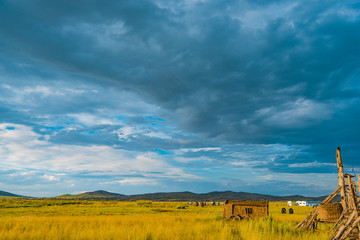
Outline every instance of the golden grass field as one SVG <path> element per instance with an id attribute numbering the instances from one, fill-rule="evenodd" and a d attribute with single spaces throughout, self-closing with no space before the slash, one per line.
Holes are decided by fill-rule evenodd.
<path id="1" fill-rule="evenodd" d="M 293 207 L 294 215 L 282 215 L 279 210 L 287 204 L 280 202 L 270 202 L 270 216 L 266 218 L 244 221 L 231 221 L 222 219 L 223 206 L 209 206 L 201 207 L 189 206 L 185 203 L 140 201 L 140 202 L 97 201 L 43 200 L 2 199 L 0 203 L 0 239 L 47 239 L 51 240 L 64 239 L 169 239 L 189 239 L 223 240 L 227 239 L 260 240 L 324 240 L 330 239 L 330 233 L 326 231 L 310 232 L 294 229 L 295 225 L 304 218 L 306 214 L 313 209 L 309 207 Z M 326 230 L 330 226 L 323 225 L 319 227 Z"/>

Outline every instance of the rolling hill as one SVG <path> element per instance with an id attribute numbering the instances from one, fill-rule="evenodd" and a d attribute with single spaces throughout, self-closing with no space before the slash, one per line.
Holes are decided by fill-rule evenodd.
<path id="1" fill-rule="evenodd" d="M 162 201 L 214 201 L 237 200 L 249 200 L 258 201 L 262 200 L 277 201 L 288 201 L 305 200 L 320 201 L 326 198 L 326 196 L 314 197 L 309 197 L 297 195 L 287 196 L 276 196 L 259 194 L 242 192 L 225 191 L 223 192 L 212 192 L 208 193 L 200 194 L 189 192 L 181 192 L 159 193 L 154 193 L 131 195 L 124 195 L 100 190 L 93 192 L 86 192 L 81 194 L 73 195 L 62 195 L 54 198 L 59 199 L 83 199 L 106 200 L 133 201 L 141 200 Z"/>
<path id="2" fill-rule="evenodd" d="M 237 200 L 249 200 L 258 201 L 262 200 L 277 201 L 295 201 L 299 200 L 312 201 L 321 201 L 328 196 L 312 197 L 308 197 L 299 195 L 283 196 L 277 196 L 243 192 L 238 192 L 228 191 L 218 192 L 218 191 L 200 194 L 189 192 L 166 192 L 152 193 L 132 195 L 125 195 L 117 193 L 108 192 L 103 190 L 97 190 L 99 191 L 87 192 L 83 193 L 74 195 L 66 194 L 55 197 L 52 199 L 83 200 L 107 200 L 130 201 L 144 200 L 159 201 L 182 201 L 186 202 L 191 201 L 214 201 Z M 30 198 L 28 197 L 19 195 L 3 191 L 0 191 L 0 198 Z M 333 201 L 339 201 L 339 195 Z"/>
<path id="3" fill-rule="evenodd" d="M 101 190 L 97 190 L 99 191 L 81 193 L 81 194 L 72 195 L 68 194 L 58 196 L 55 198 L 68 199 L 116 199 L 120 198 L 125 195 L 114 193 L 109 192 Z"/>
<path id="4" fill-rule="evenodd" d="M 0 199 L 3 198 L 27 198 L 27 197 L 19 195 L 18 195 L 4 191 L 0 191 Z"/>

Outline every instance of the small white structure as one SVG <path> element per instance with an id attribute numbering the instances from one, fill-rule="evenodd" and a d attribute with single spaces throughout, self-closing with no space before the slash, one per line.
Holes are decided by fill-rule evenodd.
<path id="1" fill-rule="evenodd" d="M 287 204 L 287 206 L 292 206 L 292 201 L 288 201 Z"/>
<path id="2" fill-rule="evenodd" d="M 306 206 L 306 201 L 296 201 L 296 205 L 299 206 Z"/>

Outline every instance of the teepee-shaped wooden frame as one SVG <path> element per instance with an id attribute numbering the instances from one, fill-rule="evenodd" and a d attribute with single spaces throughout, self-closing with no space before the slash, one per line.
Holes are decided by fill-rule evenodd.
<path id="1" fill-rule="evenodd" d="M 348 237 L 351 237 L 351 239 L 360 239 L 360 198 L 357 194 L 356 188 L 360 193 L 360 175 L 358 175 L 359 183 L 358 181 L 357 187 L 353 179 L 356 176 L 349 174 L 344 174 L 342 160 L 340 150 L 338 146 L 336 154 L 337 163 L 339 180 L 338 181 L 338 188 L 323 201 L 322 204 L 326 204 L 331 202 L 334 197 L 340 193 L 341 199 L 341 203 L 343 210 L 338 221 L 334 225 L 332 229 L 334 232 L 334 237 L 330 240 L 344 240 Z M 299 223 L 296 228 L 310 229 L 311 228 L 315 230 L 317 228 L 319 208 L 317 206 L 313 211 L 306 216 L 304 220 Z"/>

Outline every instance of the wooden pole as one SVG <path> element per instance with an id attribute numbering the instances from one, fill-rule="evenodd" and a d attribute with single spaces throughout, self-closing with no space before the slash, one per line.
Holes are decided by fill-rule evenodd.
<path id="1" fill-rule="evenodd" d="M 343 234 L 340 239 L 343 240 L 345 240 L 356 226 L 360 223 L 360 217 L 358 217 L 350 226 L 350 223 L 347 229 Z"/>
<path id="2" fill-rule="evenodd" d="M 337 164 L 338 170 L 338 177 L 339 175 L 338 185 L 340 188 L 341 199 L 341 203 L 343 207 L 343 211 L 345 211 L 347 208 L 346 200 L 345 183 L 343 168 L 343 165 L 341 155 L 341 151 L 340 153 L 341 148 L 339 147 L 338 146 L 336 153 Z"/>
<path id="3" fill-rule="evenodd" d="M 357 203 L 356 194 L 351 177 L 348 177 L 347 179 L 347 183 L 349 187 L 348 202 L 349 206 L 348 207 L 352 209 L 357 213 Z"/>
<path id="4" fill-rule="evenodd" d="M 322 201 L 322 204 L 326 204 L 331 202 L 332 201 L 334 197 L 336 197 L 340 191 L 341 190 L 339 186 L 337 189 Z"/>
<path id="5" fill-rule="evenodd" d="M 358 174 L 357 190 L 360 195 L 360 174 Z"/>
<path id="6" fill-rule="evenodd" d="M 313 214 L 310 218 L 308 222 L 304 225 L 304 229 L 309 229 L 313 223 L 314 219 L 317 217 L 318 213 L 318 208 L 316 208 L 315 212 Z"/>
<path id="7" fill-rule="evenodd" d="M 350 214 L 349 218 L 344 225 L 342 225 L 338 228 L 337 232 L 333 238 L 330 240 L 337 240 L 341 238 L 343 233 L 345 232 L 347 228 L 351 223 L 354 218 L 355 218 L 355 214 L 356 214 L 354 210 L 351 215 Z"/>
<path id="8" fill-rule="evenodd" d="M 340 222 L 341 223 L 348 211 L 348 210 L 344 211 L 343 211 L 340 217 L 331 229 L 331 231 L 338 228 L 337 227 L 337 226 Z M 340 226 L 342 224 L 338 225 Z"/>
<path id="9" fill-rule="evenodd" d="M 357 200 L 358 205 L 359 203 L 358 207 L 359 207 L 360 203 L 360 174 L 358 174 L 358 176 L 357 189 L 359 196 Z M 358 223 L 358 237 L 360 240 L 360 223 Z"/>

